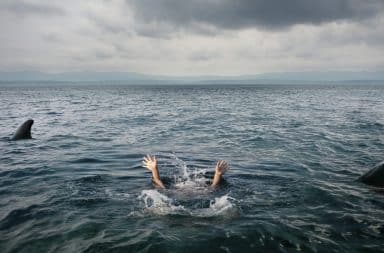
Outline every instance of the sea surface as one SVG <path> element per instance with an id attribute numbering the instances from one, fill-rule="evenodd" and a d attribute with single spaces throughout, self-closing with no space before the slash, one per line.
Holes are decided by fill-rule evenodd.
<path id="1" fill-rule="evenodd" d="M 126 86 L 100 85 L 59 87 L 53 83 L 51 87 L 0 87 L 0 252 L 200 252 L 384 252 L 384 192 L 355 181 L 358 177 L 384 159 L 384 85 L 334 85 L 180 86 Z M 150 172 L 142 167 L 142 159 L 147 153 L 158 157 L 160 173 L 167 186 L 166 190 L 157 189 L 152 185 Z M 224 175 L 224 180 L 218 188 L 209 187 L 217 160 L 228 160 L 231 169 Z M 10 141 L 10 138 L 20 124 L 30 118 L 34 119 L 31 140 Z"/>

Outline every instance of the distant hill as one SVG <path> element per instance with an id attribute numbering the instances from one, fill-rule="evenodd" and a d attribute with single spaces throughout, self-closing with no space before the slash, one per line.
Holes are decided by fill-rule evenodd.
<path id="1" fill-rule="evenodd" d="M 0 72 L 0 81 L 3 82 L 121 82 L 127 84 L 161 84 L 165 83 L 170 84 L 224 84 L 257 84 L 261 83 L 265 84 L 296 83 L 327 82 L 336 82 L 371 81 L 384 81 L 384 72 L 294 72 L 289 72 L 267 73 L 252 75 L 226 76 L 180 76 L 176 77 L 170 76 L 161 76 L 149 75 L 131 72 L 73 72 L 51 73 L 28 71 L 21 71 L 19 72 Z"/>
<path id="2" fill-rule="evenodd" d="M 357 81 L 361 80 L 362 81 L 366 80 L 375 81 L 384 80 L 384 72 L 346 72 L 348 71 L 342 72 L 331 71 L 329 72 L 288 72 L 272 73 L 268 73 L 257 75 L 257 77 L 262 79 L 285 80 L 291 80 L 312 81 Z"/>
<path id="3" fill-rule="evenodd" d="M 65 81 L 82 81 L 86 82 L 93 81 L 116 81 L 143 80 L 154 79 L 149 76 L 142 74 L 126 72 L 70 72 L 54 73 L 50 73 L 27 71 L 23 71 L 19 72 L 0 72 L 0 80 L 3 81 Z"/>

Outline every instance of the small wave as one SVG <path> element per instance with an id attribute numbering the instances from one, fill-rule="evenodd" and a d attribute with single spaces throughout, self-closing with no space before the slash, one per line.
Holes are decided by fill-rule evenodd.
<path id="1" fill-rule="evenodd" d="M 54 173 L 54 170 L 46 166 L 41 166 L 43 167 L 32 168 L 34 167 L 26 167 L 28 168 L 9 170 L 0 172 L 0 177 L 17 178 L 21 178 L 33 176 L 40 176 Z"/>
<path id="2" fill-rule="evenodd" d="M 0 141 L 6 142 L 10 142 L 12 137 L 13 136 L 8 136 L 10 137 L 2 137 L 1 136 Z"/>
<path id="3" fill-rule="evenodd" d="M 379 122 L 366 122 L 362 123 L 358 123 L 357 127 L 361 129 L 376 130 L 382 130 L 384 128 L 384 124 L 383 124 Z"/>
<path id="4" fill-rule="evenodd" d="M 106 203 L 108 200 L 104 198 L 99 197 L 91 198 L 81 197 L 83 198 L 75 198 L 70 200 L 70 203 L 75 206 L 80 207 L 86 207 L 84 208 L 90 207 L 101 204 Z"/>
<path id="5" fill-rule="evenodd" d="M 15 209 L 8 213 L 0 222 L 0 230 L 3 230 L 8 229 L 14 226 L 16 226 L 25 222 L 32 219 L 37 219 L 48 216 L 54 214 L 54 211 L 48 208 L 43 207 L 39 205 L 31 205 L 31 206 L 20 208 Z"/>
<path id="6" fill-rule="evenodd" d="M 81 137 L 71 134 L 58 134 L 50 136 L 50 140 L 49 138 L 48 141 L 56 141 L 60 140 L 58 141 L 65 139 L 65 140 L 72 139 L 77 139 L 81 138 Z"/>
<path id="7" fill-rule="evenodd" d="M 70 163 L 107 163 L 108 161 L 98 159 L 94 158 L 81 158 L 79 159 L 75 159 L 77 160 L 70 161 Z"/>
<path id="8" fill-rule="evenodd" d="M 94 137 L 92 138 L 87 138 L 87 141 L 94 142 L 110 142 L 114 140 L 112 138 L 104 137 L 100 137 L 96 138 Z"/>
<path id="9" fill-rule="evenodd" d="M 51 111 L 46 113 L 48 115 L 63 115 L 63 112 L 57 112 Z"/>
<path id="10" fill-rule="evenodd" d="M 101 183 L 106 181 L 106 176 L 104 175 L 91 175 L 93 176 L 88 176 L 82 177 L 78 179 L 75 180 L 75 182 L 83 184 L 86 183 Z"/>

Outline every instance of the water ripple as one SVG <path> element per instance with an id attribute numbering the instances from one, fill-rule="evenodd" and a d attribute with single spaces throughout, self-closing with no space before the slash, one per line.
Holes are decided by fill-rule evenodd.
<path id="1" fill-rule="evenodd" d="M 382 133 L 384 129 L 384 88 L 380 86 L 275 86 L 234 87 L 230 86 L 194 87 L 123 87 L 82 86 L 78 87 L 24 88 L 0 87 L 0 105 L 3 109 L 0 124 L 0 248 L 2 252 L 183 252 L 263 252 L 383 252 L 384 214 L 384 195 L 382 189 L 372 188 L 355 181 L 358 177 L 383 159 L 384 139 Z M 150 172 L 142 167 L 141 160 L 147 153 L 158 156 L 160 172 L 167 186 L 167 190 L 153 189 Z M 35 119 L 32 140 L 12 142 L 10 137 L 22 120 L 28 118 Z M 229 161 L 231 166 L 221 187 L 214 189 L 207 187 L 212 180 L 215 163 L 221 159 Z"/>

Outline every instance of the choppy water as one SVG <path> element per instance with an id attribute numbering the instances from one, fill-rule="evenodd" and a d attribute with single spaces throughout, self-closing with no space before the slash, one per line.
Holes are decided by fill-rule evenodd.
<path id="1" fill-rule="evenodd" d="M 0 88 L 0 252 L 308 252 L 384 252 L 384 195 L 354 180 L 384 158 L 384 86 L 341 86 L 306 86 L 205 87 L 124 87 Z M 152 186 L 149 172 L 141 166 L 142 157 L 148 153 L 158 155 L 161 173 L 169 188 L 165 190 L 157 190 Z M 220 188 L 213 190 L 205 186 L 212 176 L 214 164 L 219 159 L 226 159 L 232 166 Z M 9 139 L 20 123 L 29 118 L 34 118 L 33 135 L 34 139 L 14 142 Z"/>

